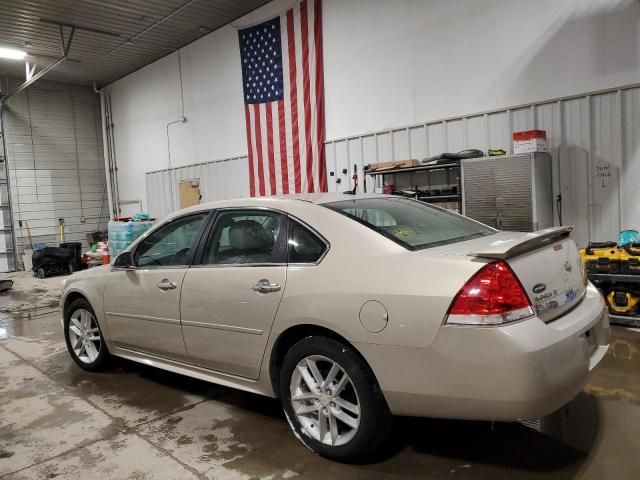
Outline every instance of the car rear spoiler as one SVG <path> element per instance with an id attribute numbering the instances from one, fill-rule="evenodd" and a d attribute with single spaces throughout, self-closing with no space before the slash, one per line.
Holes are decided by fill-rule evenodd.
<path id="1" fill-rule="evenodd" d="M 482 249 L 469 254 L 469 255 L 478 257 L 498 259 L 508 259 L 553 243 L 565 237 L 568 237 L 573 230 L 573 226 L 567 226 L 563 227 L 553 227 L 529 233 L 518 233 L 507 239 L 500 239 L 481 248 Z"/>

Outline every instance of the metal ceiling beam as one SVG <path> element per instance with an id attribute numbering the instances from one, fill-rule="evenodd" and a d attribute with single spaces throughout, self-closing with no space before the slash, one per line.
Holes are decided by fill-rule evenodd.
<path id="1" fill-rule="evenodd" d="M 29 74 L 29 69 L 27 65 L 27 78 L 25 82 L 2 98 L 2 104 L 6 103 L 13 96 L 21 92 L 42 77 L 66 60 L 68 55 L 75 31 L 75 27 L 71 25 L 71 29 L 68 40 L 65 40 L 64 29 L 64 25 L 58 25 L 60 30 L 61 43 L 62 43 L 63 56 L 47 66 L 37 73 L 33 74 L 35 67 Z"/>
<path id="2" fill-rule="evenodd" d="M 76 30 L 80 30 L 108 36 L 118 37 L 122 36 L 118 33 L 112 32 L 104 30 L 87 27 L 69 23 L 63 22 L 42 18 L 40 18 L 39 21 L 45 23 L 56 25 L 60 27 L 65 27 L 70 28 Z"/>
<path id="3" fill-rule="evenodd" d="M 36 64 L 31 65 L 29 61 L 25 61 L 25 73 L 26 81 L 30 81 L 33 76 L 35 72 L 36 66 Z"/>
<path id="4" fill-rule="evenodd" d="M 185 3 L 168 14 L 164 17 L 155 22 L 140 32 L 121 44 L 110 51 L 103 56 L 107 57 L 109 56 L 123 47 L 127 45 L 132 44 L 135 40 L 159 25 L 176 15 L 196 2 L 196 0 L 190 0 Z"/>
<path id="5" fill-rule="evenodd" d="M 0 17 L 0 41 L 21 44 L 30 54 L 29 61 L 38 65 L 34 74 L 44 66 L 58 60 L 61 55 L 59 48 L 59 27 L 63 25 L 66 35 L 73 25 L 77 30 L 73 42 L 73 49 L 65 61 L 65 65 L 49 72 L 44 78 L 71 83 L 89 85 L 93 79 L 100 85 L 105 85 L 154 61 L 177 49 L 189 44 L 206 33 L 217 29 L 265 4 L 267 0 L 84 0 L 82 8 L 68 8 L 75 2 L 38 1 L 34 0 L 6 2 L 0 1 L 3 7 Z M 25 70 L 23 63 L 13 64 L 0 59 L 0 70 L 13 76 L 23 77 Z M 66 62 L 81 61 L 72 68 Z M 38 58 L 47 54 L 49 58 Z"/>

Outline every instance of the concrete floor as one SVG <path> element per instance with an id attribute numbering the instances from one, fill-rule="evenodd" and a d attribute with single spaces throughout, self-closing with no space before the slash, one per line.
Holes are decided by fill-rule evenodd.
<path id="1" fill-rule="evenodd" d="M 500 424 L 422 419 L 398 419 L 389 445 L 378 463 L 363 465 L 342 465 L 314 456 L 298 443 L 291 434 L 276 401 L 236 391 L 124 361 L 110 373 L 90 374 L 77 368 L 66 352 L 57 313 L 50 303 L 59 289 L 60 278 L 41 281 L 22 275 L 15 276 L 16 290 L 0 297 L 0 331 L 0 478 L 5 479 L 239 479 L 282 479 L 294 477 L 309 479 L 393 479 L 397 478 L 522 479 L 640 479 L 640 332 L 615 327 L 611 351 L 593 373 L 587 389 L 566 408 L 542 421 L 543 434 L 521 424 Z"/>

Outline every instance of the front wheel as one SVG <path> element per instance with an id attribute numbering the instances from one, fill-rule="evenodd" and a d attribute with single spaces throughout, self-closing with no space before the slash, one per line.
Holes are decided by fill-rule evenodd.
<path id="1" fill-rule="evenodd" d="M 78 366 L 87 371 L 101 371 L 106 369 L 110 362 L 111 358 L 103 338 L 102 333 L 94 312 L 88 301 L 82 298 L 76 300 L 66 309 L 64 321 L 64 329 L 65 339 L 69 353 Z"/>
<path id="2" fill-rule="evenodd" d="M 373 455 L 388 434 L 392 423 L 392 417 L 376 380 L 366 363 L 346 344 L 327 337 L 311 336 L 295 344 L 287 354 L 283 363 L 280 379 L 280 392 L 286 417 L 297 438 L 309 449 L 325 457 L 341 461 L 354 461 Z"/>

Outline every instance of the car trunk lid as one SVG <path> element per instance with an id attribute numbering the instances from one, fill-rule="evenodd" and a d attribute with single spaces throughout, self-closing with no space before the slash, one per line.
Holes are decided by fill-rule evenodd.
<path id="1" fill-rule="evenodd" d="M 551 321 L 577 305 L 584 296 L 586 284 L 577 247 L 570 236 L 573 227 L 556 227 L 531 233 L 511 232 L 501 232 L 480 238 L 425 250 L 437 254 L 462 255 L 506 261 L 510 266 L 522 284 L 539 318 L 546 322 Z"/>

